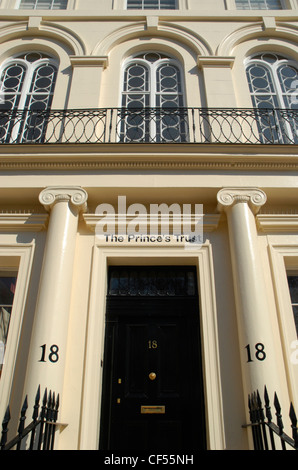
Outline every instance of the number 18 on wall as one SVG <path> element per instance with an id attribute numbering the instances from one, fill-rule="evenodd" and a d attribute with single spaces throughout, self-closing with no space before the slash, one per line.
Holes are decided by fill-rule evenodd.
<path id="1" fill-rule="evenodd" d="M 59 360 L 59 356 L 58 351 L 59 353 L 59 348 L 56 344 L 51 345 L 48 349 L 46 344 L 44 344 L 40 346 L 41 350 L 41 357 L 39 361 L 37 362 L 46 362 L 48 361 L 52 363 L 57 363 Z"/>
<path id="2" fill-rule="evenodd" d="M 247 354 L 247 362 L 253 362 L 255 359 L 259 361 L 263 361 L 267 358 L 266 357 L 265 347 L 263 343 L 256 343 L 252 349 L 250 344 L 249 344 L 245 346 L 245 347 Z"/>

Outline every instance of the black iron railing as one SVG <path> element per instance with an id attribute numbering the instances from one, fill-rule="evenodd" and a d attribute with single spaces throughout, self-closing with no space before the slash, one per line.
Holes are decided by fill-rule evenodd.
<path id="1" fill-rule="evenodd" d="M 251 425 L 248 425 L 251 427 L 254 447 L 254 450 L 298 450 L 298 438 L 297 419 L 293 405 L 291 402 L 289 414 L 292 431 L 292 438 L 284 432 L 284 424 L 279 400 L 276 392 L 274 396 L 275 419 L 276 423 L 273 422 L 273 418 L 271 410 L 271 406 L 267 390 L 265 386 L 264 395 L 264 404 L 263 404 L 258 391 L 255 392 L 248 396 L 248 402 Z"/>
<path id="2" fill-rule="evenodd" d="M 251 109 L 177 108 L 166 109 L 158 108 L 130 109 L 126 108 L 104 108 L 100 109 L 52 110 L 40 111 L 36 110 L 8 111 L 0 111 L 0 143 L 5 144 L 58 144 L 63 143 L 67 144 L 108 143 L 196 143 L 211 144 L 298 144 L 298 110 L 286 109 Z"/>
<path id="3" fill-rule="evenodd" d="M 19 423 L 17 435 L 7 443 L 8 428 L 11 417 L 9 406 L 7 409 L 2 424 L 2 431 L 0 443 L 0 450 L 54 450 L 55 432 L 56 432 L 59 402 L 59 395 L 55 399 L 55 393 L 45 391 L 42 402 L 40 407 L 40 386 L 38 388 L 33 409 L 32 422 L 25 427 L 26 414 L 28 406 L 28 400 L 26 395 L 20 414 Z"/>

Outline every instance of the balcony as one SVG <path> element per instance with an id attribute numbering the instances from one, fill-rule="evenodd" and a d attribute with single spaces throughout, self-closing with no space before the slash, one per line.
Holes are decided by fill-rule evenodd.
<path id="1" fill-rule="evenodd" d="M 145 143 L 240 144 L 298 144 L 298 110 L 290 109 L 250 109 L 228 108 L 223 109 L 207 108 L 175 108 L 171 109 L 155 108 L 132 109 L 128 108 L 101 108 L 97 109 L 36 110 L 0 111 L 0 144 L 56 144 Z"/>

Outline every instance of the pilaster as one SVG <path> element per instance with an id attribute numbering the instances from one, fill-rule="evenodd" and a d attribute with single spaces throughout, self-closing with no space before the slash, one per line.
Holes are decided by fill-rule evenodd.
<path id="1" fill-rule="evenodd" d="M 91 109 L 99 106 L 101 83 L 103 70 L 107 67 L 108 61 L 108 57 L 94 56 L 70 56 L 73 71 L 72 76 L 71 88 L 68 105 L 68 109 Z"/>

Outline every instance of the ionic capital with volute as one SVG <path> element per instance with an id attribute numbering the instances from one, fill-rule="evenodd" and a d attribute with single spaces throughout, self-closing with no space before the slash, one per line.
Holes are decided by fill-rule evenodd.
<path id="1" fill-rule="evenodd" d="M 224 211 L 233 206 L 234 204 L 246 202 L 249 206 L 255 215 L 266 202 L 267 198 L 265 192 L 260 189 L 256 188 L 223 188 L 217 193 L 218 209 L 220 211 Z"/>
<path id="2" fill-rule="evenodd" d="M 39 198 L 40 203 L 44 206 L 46 210 L 51 210 L 56 203 L 60 201 L 69 201 L 71 205 L 79 211 L 85 211 L 87 208 L 87 203 L 88 195 L 86 191 L 82 188 L 73 186 L 69 187 L 62 187 L 57 186 L 53 187 L 47 187 L 40 193 Z"/>

